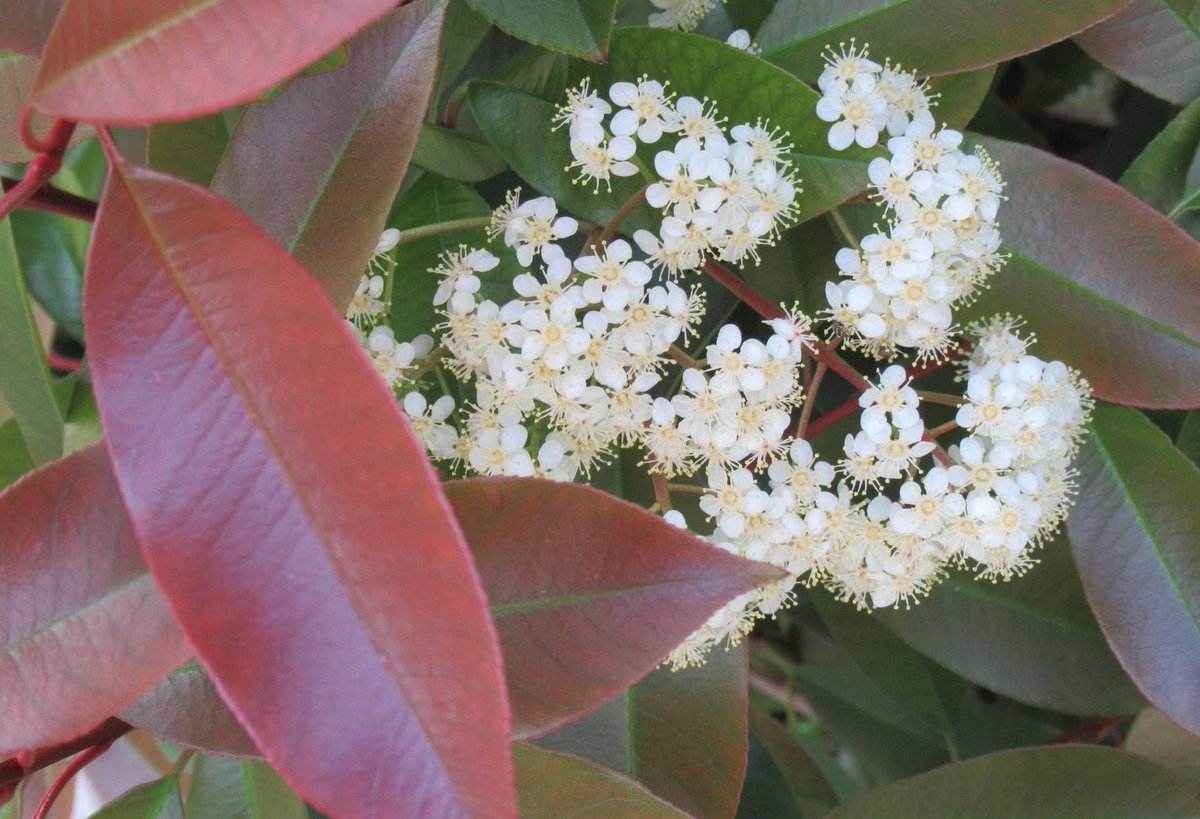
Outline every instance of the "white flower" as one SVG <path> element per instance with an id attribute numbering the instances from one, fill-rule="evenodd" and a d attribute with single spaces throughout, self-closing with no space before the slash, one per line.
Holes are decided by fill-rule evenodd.
<path id="1" fill-rule="evenodd" d="M 877 144 L 880 131 L 886 126 L 887 104 L 883 97 L 873 92 L 841 91 L 834 93 L 826 93 L 817 104 L 816 112 L 822 120 L 835 123 L 828 133 L 828 144 L 836 150 L 844 150 L 854 143 L 863 148 L 870 148 Z"/>
<path id="2" fill-rule="evenodd" d="M 469 451 L 468 460 L 472 468 L 483 475 L 502 475 L 531 476 L 534 472 L 532 458 L 524 448 L 528 435 L 527 429 L 517 424 L 508 426 L 484 429 L 474 436 L 473 445 Z"/>
<path id="3" fill-rule="evenodd" d="M 746 469 L 738 469 L 729 473 L 719 470 L 710 471 L 708 483 L 710 493 L 700 498 L 700 509 L 711 517 L 716 518 L 718 527 L 728 536 L 736 538 L 744 532 L 747 515 L 758 514 L 767 508 L 768 495 L 755 485 L 753 473 Z"/>
<path id="4" fill-rule="evenodd" d="M 643 262 L 632 260 L 632 247 L 624 240 L 615 240 L 598 252 L 578 259 L 574 263 L 575 269 L 590 277 L 583 283 L 583 294 L 590 304 L 603 303 L 604 307 L 611 310 L 619 310 L 633 301 L 640 300 L 643 288 L 651 278 L 650 268 Z"/>
<path id="5" fill-rule="evenodd" d="M 551 261 L 546 252 L 550 248 L 557 248 L 556 240 L 567 238 L 575 234 L 579 226 L 575 219 L 557 215 L 557 206 L 552 198 L 540 197 L 520 204 L 508 230 L 505 235 L 505 244 L 516 249 L 518 260 L 522 266 L 529 267 L 536 255 L 541 254 L 546 261 Z"/>
<path id="6" fill-rule="evenodd" d="M 658 141 L 664 133 L 674 131 L 677 127 L 677 120 L 662 83 L 644 78 L 636 84 L 628 82 L 617 82 L 611 86 L 609 96 L 615 104 L 623 107 L 611 119 L 612 134 L 629 137 L 635 136 L 642 142 L 650 144 Z"/>
<path id="7" fill-rule="evenodd" d="M 445 422 L 454 409 L 454 401 L 451 396 L 443 395 L 430 406 L 422 393 L 411 392 L 403 397 L 402 406 L 413 430 L 422 441 L 427 452 L 435 458 L 453 458 L 459 435 L 454 428 Z"/>

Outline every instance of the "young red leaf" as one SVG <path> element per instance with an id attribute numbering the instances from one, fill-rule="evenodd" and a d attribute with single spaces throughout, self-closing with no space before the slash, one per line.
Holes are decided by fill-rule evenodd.
<path id="1" fill-rule="evenodd" d="M 514 815 L 507 701 L 496 638 L 469 554 L 439 483 L 397 404 L 344 322 L 308 273 L 244 215 L 204 189 L 115 159 L 91 244 L 84 311 L 95 390 L 122 493 L 152 572 L 202 663 L 258 747 L 291 785 L 317 808 L 340 815 L 441 815 L 501 817 Z"/>
<path id="2" fill-rule="evenodd" d="M 4 715 L 0 722 L 0 755 L 59 742 L 80 734 L 129 704 L 190 657 L 190 650 L 147 572 L 118 493 L 106 450 L 100 444 L 73 454 L 27 476 L 0 495 L 0 638 L 5 645 L 0 657 L 0 678 Z"/>
<path id="3" fill-rule="evenodd" d="M 32 100 L 43 113 L 70 119 L 117 124 L 136 124 L 192 118 L 255 99 L 258 95 L 298 72 L 396 6 L 393 0 L 124 0 L 68 0 L 46 45 Z"/>
<path id="4" fill-rule="evenodd" d="M 733 556 L 633 505 L 584 486 L 518 478 L 487 478 L 449 483 L 446 489 L 464 528 L 487 592 L 502 643 L 516 738 L 534 737 L 591 712 L 655 668 L 672 650 L 724 603 L 764 582 L 780 577 L 780 570 Z"/>
<path id="5" fill-rule="evenodd" d="M 294 81 L 278 98 L 249 108 L 238 123 L 213 182 L 213 188 L 240 208 L 290 251 L 317 278 L 338 307 L 347 305 L 371 256 L 414 149 L 436 73 L 438 42 L 445 8 L 441 4 L 423 0 L 399 10 L 351 41 L 349 61 L 338 70 Z"/>

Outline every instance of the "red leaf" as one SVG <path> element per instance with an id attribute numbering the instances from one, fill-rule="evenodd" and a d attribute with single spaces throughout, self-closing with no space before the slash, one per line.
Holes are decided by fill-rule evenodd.
<path id="1" fill-rule="evenodd" d="M 0 48 L 7 48 L 27 55 L 36 56 L 40 54 L 64 0 L 0 0 L 0 21 L 4 21 L 0 36 Z"/>
<path id="2" fill-rule="evenodd" d="M 292 76 L 392 9 L 396 0 L 107 0 L 68 0 L 43 52 L 43 62 L 34 91 L 34 104 L 46 114 L 77 120 L 130 125 L 197 117 L 252 100 L 281 81 Z"/>
<path id="3" fill-rule="evenodd" d="M 516 738 L 538 736 L 596 709 L 659 665 L 668 653 L 728 600 L 782 574 L 770 566 L 741 559 L 712 546 L 633 505 L 587 487 L 533 479 L 491 478 L 453 482 L 445 487 L 466 532 L 490 601 L 503 646 Z"/>
<path id="4" fill-rule="evenodd" d="M 401 9 L 352 40 L 348 62 L 337 70 L 293 81 L 277 99 L 249 108 L 239 122 L 212 185 L 214 189 L 250 216 L 313 273 L 340 308 L 349 303 L 376 244 L 411 157 L 435 77 L 444 6 L 425 0 Z"/>
<path id="5" fill-rule="evenodd" d="M 75 453 L 28 476 L 0 495 L 0 630 L 5 647 L 0 656 L 0 681 L 4 715 L 0 722 L 0 755 L 54 743 L 77 736 L 138 698 L 166 674 L 186 661 L 191 652 L 147 572 L 116 487 L 106 450 L 100 445 Z"/>
<path id="6" fill-rule="evenodd" d="M 198 656 L 255 743 L 291 785 L 317 808 L 343 816 L 514 815 L 508 714 L 496 638 L 469 554 L 436 478 L 391 393 L 375 375 L 364 352 L 311 276 L 246 218 L 211 192 L 116 160 L 93 235 L 83 306 L 96 393 L 118 480 L 148 563 Z"/>

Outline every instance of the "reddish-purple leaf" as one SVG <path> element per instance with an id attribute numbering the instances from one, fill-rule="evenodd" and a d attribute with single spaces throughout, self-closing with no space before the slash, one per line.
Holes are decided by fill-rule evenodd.
<path id="1" fill-rule="evenodd" d="M 47 42 L 33 97 L 35 106 L 49 115 L 79 120 L 118 124 L 137 124 L 197 117 L 252 99 L 306 67 L 396 6 L 393 0 L 68 0 Z"/>
<path id="2" fill-rule="evenodd" d="M 1200 297 L 1200 245 L 1166 217 L 1116 184 L 1082 167 L 1029 146 L 988 138 L 978 140 L 998 163 L 1006 182 L 1006 200 L 1000 211 L 1004 248 L 1011 256 L 1005 268 L 989 280 L 972 314 L 1014 313 L 1023 316 L 1039 338 L 1034 353 L 1045 359 L 1060 359 L 1082 371 L 1100 398 L 1118 403 L 1154 408 L 1193 408 L 1200 402 Z"/>
<path id="3" fill-rule="evenodd" d="M 147 571 L 118 493 L 106 449 L 98 444 L 34 472 L 0 495 L 0 633 L 5 645 L 0 657 L 0 700 L 4 708 L 0 723 L 0 755 L 63 741 L 82 733 L 135 700 L 190 656 L 190 651 Z"/>
<path id="4" fill-rule="evenodd" d="M 513 816 L 508 712 L 497 640 L 466 545 L 434 473 L 393 397 L 314 279 L 251 221 L 218 197 L 190 184 L 116 160 L 93 235 L 83 306 L 96 395 L 122 493 L 149 566 L 199 658 L 258 747 L 297 791 L 321 810 L 347 816 L 384 815 Z"/>
<path id="5" fill-rule="evenodd" d="M 36 56 L 40 54 L 64 0 L 0 0 L 0 48 L 7 48 L 27 55 Z"/>
<path id="6" fill-rule="evenodd" d="M 747 706 L 747 653 L 745 643 L 733 649 L 713 651 L 702 666 L 675 671 L 661 667 L 596 712 L 536 741 L 539 747 L 581 756 L 641 782 L 655 794 L 698 819 L 724 819 L 735 816 L 747 765 L 748 743 Z"/>
<path id="7" fill-rule="evenodd" d="M 338 307 L 348 305 L 377 241 L 416 144 L 436 72 L 438 45 L 444 11 L 443 4 L 423 0 L 401 9 L 352 40 L 347 64 L 334 71 L 293 81 L 278 98 L 249 108 L 240 120 L 212 184 L 214 189 L 250 216 L 287 249 L 319 280 Z"/>
<path id="8" fill-rule="evenodd" d="M 564 817 L 619 817 L 623 819 L 687 819 L 686 815 L 652 794 L 642 786 L 611 770 L 601 767 L 581 758 L 520 744 L 513 747 L 521 819 L 560 819 Z"/>
<path id="9" fill-rule="evenodd" d="M 683 640 L 725 602 L 782 574 L 775 568 L 736 557 L 706 543 L 638 507 L 587 487 L 533 479 L 491 478 L 450 483 L 446 489 L 466 532 L 501 636 L 516 738 L 535 737 L 594 710 L 655 668 Z"/>

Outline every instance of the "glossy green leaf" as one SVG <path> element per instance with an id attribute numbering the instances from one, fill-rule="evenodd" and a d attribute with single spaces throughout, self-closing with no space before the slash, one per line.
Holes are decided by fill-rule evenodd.
<path id="1" fill-rule="evenodd" d="M 948 74 L 983 67 L 1024 54 L 1068 37 L 1118 10 L 1127 0 L 1064 0 L 1050 4 L 1041 0 L 1010 0 L 1000 3 L 964 3 L 957 0 L 845 0 L 835 3 L 806 0 L 781 0 L 759 30 L 756 38 L 766 58 L 809 80 L 815 80 L 823 66 L 823 51 L 828 44 L 835 48 L 853 38 L 872 47 L 872 57 L 882 63 L 886 57 L 924 75 Z"/>
<path id="2" fill-rule="evenodd" d="M 40 334 L 34 319 L 15 248 L 10 223 L 0 220 L 0 392 L 11 409 L 24 437 L 28 451 L 36 463 L 45 463 L 62 455 L 63 419 L 50 387 L 50 375 Z"/>
<path id="3" fill-rule="evenodd" d="M 857 610 L 820 589 L 812 594 L 817 610 L 833 637 L 865 674 L 890 696 L 905 704 L 920 714 L 945 736 L 953 732 L 954 708 L 965 692 L 966 684 L 901 641 L 871 614 Z"/>
<path id="4" fill-rule="evenodd" d="M 1023 316 L 1039 338 L 1034 353 L 1045 360 L 1060 359 L 1081 370 L 1101 399 L 1137 406 L 1171 408 L 1200 407 L 1200 379 L 1182 375 L 1200 371 L 1200 245 L 1165 217 L 1118 186 L 1077 165 L 1030 147 L 993 139 L 980 139 L 1005 176 L 1007 200 L 999 211 L 1005 250 L 1012 255 L 1004 269 L 994 276 L 969 315 L 980 316 L 1011 312 Z"/>
<path id="5" fill-rule="evenodd" d="M 216 172 L 230 139 L 230 131 L 224 114 L 219 113 L 197 119 L 179 122 L 159 123 L 149 129 L 147 151 L 147 162 L 149 167 L 204 186 L 209 186 Z"/>
<path id="6" fill-rule="evenodd" d="M 827 819 L 898 819 L 919 816 L 923 819 L 1009 819 L 1016 816 L 1044 819 L 1127 819 L 1131 817 L 1193 817 L 1200 813 L 1200 802 L 1169 772 L 1133 754 L 1099 746 L 1067 746 L 1006 751 L 951 765 L 881 788 L 833 811 Z"/>
<path id="7" fill-rule="evenodd" d="M 823 645 L 819 655 L 793 668 L 792 679 L 796 690 L 811 706 L 819 721 L 845 753 L 853 757 L 858 768 L 873 782 L 883 782 L 923 771 L 950 760 L 945 738 L 922 714 L 888 694 L 873 681 L 835 644 Z M 811 634 L 808 639 L 815 643 L 819 638 Z"/>
<path id="8" fill-rule="evenodd" d="M 1077 36 L 1076 41 L 1092 57 L 1120 76 L 1151 93 L 1178 105 L 1185 105 L 1200 96 L 1200 4 L 1192 0 L 1135 0 L 1120 12 Z"/>
<path id="9" fill-rule="evenodd" d="M 30 294 L 55 321 L 57 326 L 76 339 L 82 341 L 84 333 L 81 311 L 82 284 L 87 248 L 91 231 L 88 223 L 61 215 L 27 210 L 18 210 L 9 216 L 20 262 Z M 70 193 L 93 199 L 98 196 L 107 172 L 107 163 L 97 141 L 93 140 L 68 152 L 63 169 L 53 179 L 56 186 Z"/>
<path id="10" fill-rule="evenodd" d="M 515 3 L 510 0 L 467 0 L 472 7 L 506 33 L 539 46 L 599 61 L 605 56 L 618 0 L 559 0 L 549 3 Z"/>
<path id="11" fill-rule="evenodd" d="M 1200 732 L 1200 690 L 1194 682 L 1200 678 L 1200 540 L 1200 469 L 1173 446 L 1168 438 L 1142 414 L 1130 409 L 1100 404 L 1096 408 L 1087 440 L 1076 464 L 1080 474 L 1077 504 L 1068 522 L 1076 562 L 1091 605 L 1117 657 L 1147 698 L 1171 719 L 1194 733 Z"/>
<path id="12" fill-rule="evenodd" d="M 1158 709 L 1150 708 L 1140 714 L 1129 729 L 1122 747 L 1126 750 L 1150 760 L 1173 772 L 1178 778 L 1189 785 L 1194 792 L 1200 792 L 1200 737 L 1179 727 Z"/>
<path id="13" fill-rule="evenodd" d="M 738 815 L 740 819 L 755 815 L 747 810 L 747 800 L 755 797 L 750 775 L 754 768 L 756 748 L 779 773 L 791 793 L 792 803 L 804 818 L 823 816 L 837 803 L 837 797 L 819 768 L 783 725 L 758 708 L 750 708 L 749 713 L 751 740 L 747 779 Z"/>
<path id="14" fill-rule="evenodd" d="M 562 209 L 599 225 L 607 224 L 620 207 L 640 189 L 644 181 L 637 177 L 614 179 L 611 194 L 607 190 L 601 195 L 594 195 L 592 188 L 573 184 L 573 174 L 567 168 L 573 161 L 565 131 L 552 131 L 555 105 L 532 95 L 491 82 L 471 82 L 468 95 L 472 111 L 486 137 L 514 171 L 535 190 L 525 193 L 531 199 L 536 193 L 552 197 Z M 651 226 L 648 209 L 643 207 L 625 226 Z M 643 221 L 636 221 L 639 213 Z"/>
<path id="15" fill-rule="evenodd" d="M 433 119 L 438 120 L 447 100 L 446 96 L 469 63 L 491 28 L 491 24 L 467 4 L 466 0 L 448 0 L 439 53 L 439 66 L 431 106 Z"/>
<path id="16" fill-rule="evenodd" d="M 513 747 L 519 812 L 522 819 L 560 819 L 567 816 L 577 819 L 606 819 L 618 815 L 624 819 L 684 819 L 685 815 L 626 777 L 581 758 L 540 749 L 528 745 L 518 744 Z"/>
<path id="17" fill-rule="evenodd" d="M 183 768 L 177 764 L 168 775 L 158 780 L 134 788 L 92 815 L 92 819 L 184 819 L 183 806 L 180 795 L 179 779 Z"/>
<path id="18" fill-rule="evenodd" d="M 1062 712 L 1083 715 L 1105 715 L 1138 711 L 1142 701 L 1109 649 L 1088 608 L 1066 544 L 1059 541 L 1047 545 L 1039 555 L 1040 562 L 1025 575 L 1005 583 L 988 583 L 954 572 L 912 610 L 881 610 L 872 615 L 917 650 L 967 679 L 1016 700 Z"/>
<path id="19" fill-rule="evenodd" d="M 266 764 L 203 755 L 198 757 L 194 766 L 186 802 L 187 819 L 305 819 L 308 815 L 305 805 Z"/>
<path id="20" fill-rule="evenodd" d="M 1174 219 L 1195 238 L 1200 239 L 1200 214 L 1188 211 L 1200 207 L 1200 100 L 1196 100 L 1177 115 L 1171 122 L 1143 151 L 1120 178 L 1120 184 L 1156 209 Z"/>
<path id="21" fill-rule="evenodd" d="M 437 265 L 441 253 L 454 250 L 462 243 L 472 247 L 484 247 L 487 237 L 484 226 L 479 226 L 440 232 L 399 244 L 392 254 L 395 264 L 390 322 L 398 340 L 407 340 L 421 334 L 430 334 L 441 319 L 432 303 L 440 278 L 429 271 Z M 388 220 L 388 226 L 403 231 L 472 219 L 487 220 L 492 210 L 479 194 L 465 185 L 435 174 L 425 174 L 399 196 Z"/>
<path id="22" fill-rule="evenodd" d="M 422 127 L 412 159 L 413 165 L 462 182 L 478 182 L 492 177 L 504 171 L 507 167 L 505 161 L 485 139 L 476 135 L 427 123 Z"/>
<path id="23" fill-rule="evenodd" d="M 539 740 L 540 747 L 581 756 L 636 780 L 660 797 L 698 819 L 715 819 L 734 816 L 746 764 L 747 709 L 746 694 L 746 652 L 744 646 L 724 652 L 716 650 L 703 666 L 676 671 L 660 667 L 599 711 Z"/>

